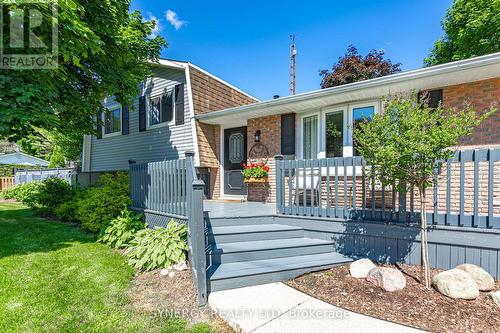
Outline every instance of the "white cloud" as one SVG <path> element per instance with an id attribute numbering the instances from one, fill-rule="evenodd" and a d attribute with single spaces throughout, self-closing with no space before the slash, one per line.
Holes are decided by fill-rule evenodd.
<path id="1" fill-rule="evenodd" d="M 165 17 L 168 22 L 177 30 L 178 30 L 188 22 L 186 21 L 180 20 L 176 12 L 175 12 L 171 10 L 167 10 L 165 13 Z"/>
<path id="2" fill-rule="evenodd" d="M 150 37 L 154 38 L 155 37 L 160 33 L 163 27 L 162 28 L 161 21 L 155 16 L 151 14 L 153 13 L 148 13 L 147 16 L 146 20 L 149 21 L 150 21 L 154 20 L 156 23 L 155 27 L 151 32 Z"/>

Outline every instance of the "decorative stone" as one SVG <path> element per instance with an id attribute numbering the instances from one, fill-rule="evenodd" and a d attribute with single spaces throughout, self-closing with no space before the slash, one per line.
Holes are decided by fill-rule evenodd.
<path id="1" fill-rule="evenodd" d="M 169 277 L 172 278 L 174 277 L 175 273 L 176 272 L 170 271 L 168 274 Z"/>
<path id="2" fill-rule="evenodd" d="M 476 283 L 472 277 L 464 271 L 460 269 L 452 269 L 436 274 L 432 279 L 432 285 L 442 294 L 451 298 L 458 299 L 476 299 L 479 295 L 479 290 Z"/>
<path id="3" fill-rule="evenodd" d="M 493 277 L 481 267 L 471 264 L 462 264 L 456 267 L 456 268 L 464 271 L 469 274 L 476 283 L 480 291 L 489 291 L 493 290 L 495 286 L 495 282 Z"/>
<path id="4" fill-rule="evenodd" d="M 500 306 L 500 291 L 494 291 L 496 292 L 492 292 L 488 293 L 488 295 L 499 308 Z"/>
<path id="5" fill-rule="evenodd" d="M 174 265 L 173 266 L 174 269 L 178 271 L 183 271 L 188 269 L 188 267 L 187 263 L 183 261 L 183 262 L 178 263 Z"/>
<path id="6" fill-rule="evenodd" d="M 406 285 L 406 280 L 403 274 L 399 270 L 392 268 L 380 267 L 376 267 L 370 270 L 366 278 L 368 281 L 386 291 L 391 292 L 403 289 Z"/>
<path id="7" fill-rule="evenodd" d="M 349 271 L 351 276 L 355 278 L 366 278 L 369 272 L 374 268 L 376 268 L 376 265 L 369 259 L 364 258 L 366 259 L 361 259 L 357 260 L 350 264 L 350 266 Z"/>
<path id="8" fill-rule="evenodd" d="M 169 269 L 165 268 L 164 268 L 160 270 L 160 274 L 161 276 L 165 276 L 169 274 Z"/>

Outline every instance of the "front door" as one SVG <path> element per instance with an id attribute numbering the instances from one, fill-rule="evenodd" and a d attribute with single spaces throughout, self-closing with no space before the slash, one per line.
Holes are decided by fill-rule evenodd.
<path id="1" fill-rule="evenodd" d="M 227 129 L 224 132 L 224 193 L 230 195 L 246 195 L 247 191 L 246 185 L 243 180 L 243 177 L 241 172 L 243 168 L 242 163 L 245 163 L 247 159 L 247 127 L 241 127 L 237 128 Z"/>

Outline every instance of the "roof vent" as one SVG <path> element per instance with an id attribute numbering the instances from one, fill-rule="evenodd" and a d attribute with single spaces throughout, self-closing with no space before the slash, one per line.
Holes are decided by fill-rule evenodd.
<path id="1" fill-rule="evenodd" d="M 277 99 L 281 97 L 279 95 L 275 95 L 274 94 L 273 99 Z"/>

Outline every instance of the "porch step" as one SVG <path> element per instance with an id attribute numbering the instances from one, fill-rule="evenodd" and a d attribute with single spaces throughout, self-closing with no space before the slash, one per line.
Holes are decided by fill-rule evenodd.
<path id="1" fill-rule="evenodd" d="M 269 259 L 330 252 L 334 251 L 334 242 L 323 240 L 303 237 L 301 238 L 286 238 L 266 240 L 225 243 L 210 244 L 207 253 L 207 263 L 212 265 L 246 261 Z"/>
<path id="2" fill-rule="evenodd" d="M 235 225 L 229 226 L 209 227 L 207 231 L 207 243 L 227 243 L 264 240 L 298 238 L 304 236 L 304 230 L 299 227 L 291 226 L 280 224 L 252 224 L 248 225 Z"/>
<path id="3" fill-rule="evenodd" d="M 273 216 L 263 216 L 241 217 L 213 217 L 205 216 L 205 221 L 207 226 L 210 227 L 235 226 L 263 224 L 273 224 L 274 220 Z"/>
<path id="4" fill-rule="evenodd" d="M 329 252 L 326 253 L 291 256 L 279 258 L 246 261 L 220 264 L 208 267 L 207 274 L 210 291 L 216 291 L 281 281 L 294 278 L 308 272 L 330 268 L 342 264 L 347 263 L 353 260 L 335 252 Z"/>

